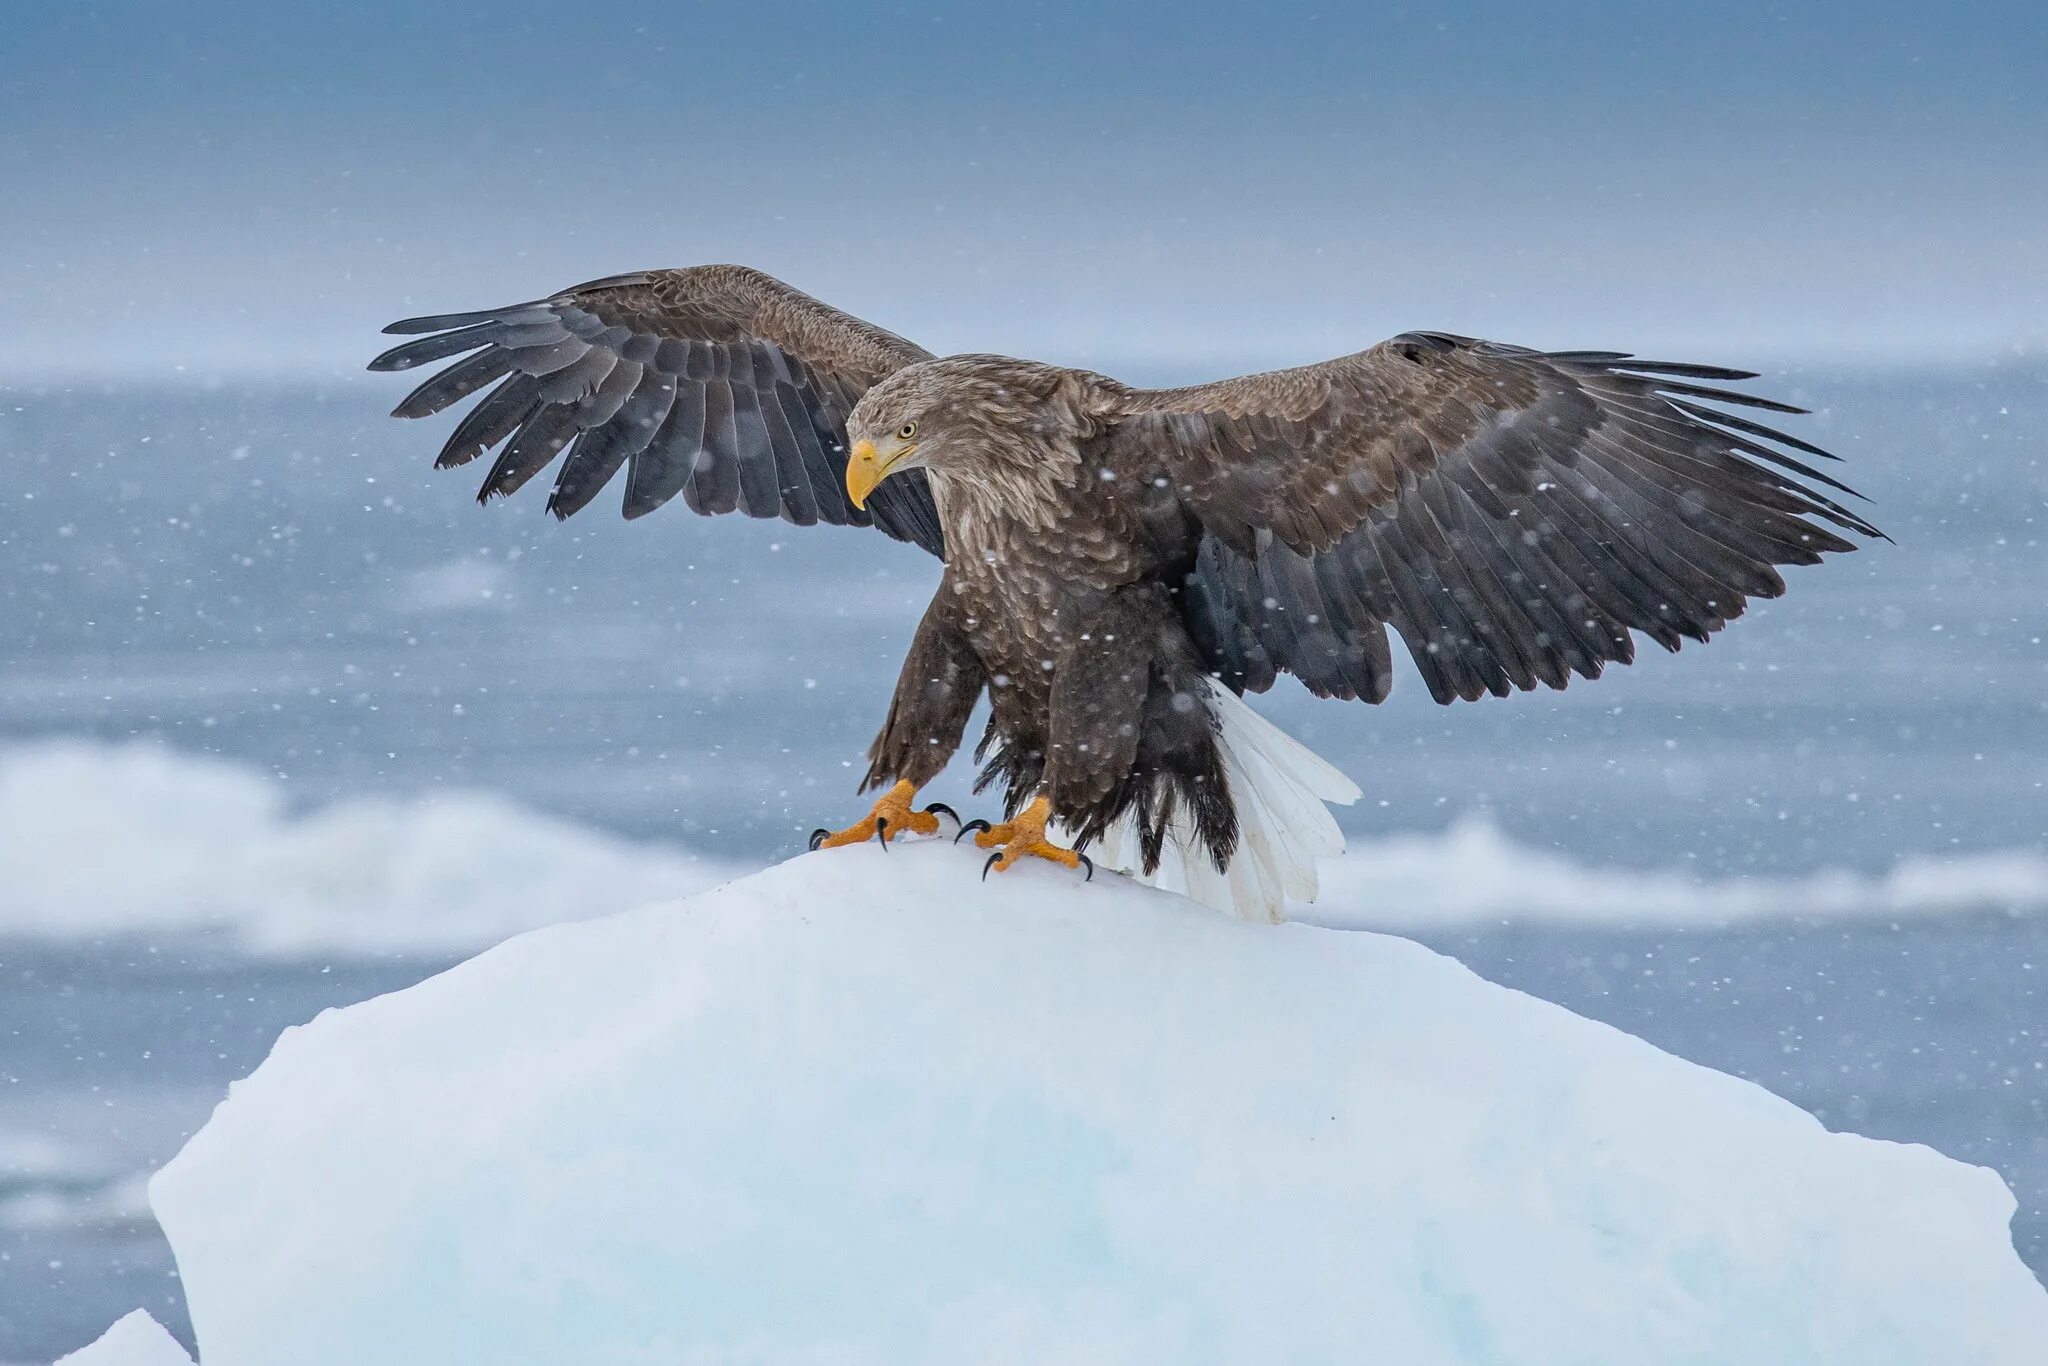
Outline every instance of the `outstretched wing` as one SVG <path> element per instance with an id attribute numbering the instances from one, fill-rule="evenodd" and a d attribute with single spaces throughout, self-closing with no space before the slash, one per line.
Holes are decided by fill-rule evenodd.
<path id="1" fill-rule="evenodd" d="M 620 275 L 578 286 L 536 301 L 481 311 L 407 319 L 383 329 L 390 334 L 432 334 L 393 348 L 370 363 L 371 370 L 401 370 L 462 355 L 400 402 L 393 415 L 411 418 L 439 412 L 487 385 L 496 385 L 461 421 L 436 460 L 439 467 L 459 466 L 503 445 L 479 492 L 480 501 L 517 490 L 566 451 L 548 505 L 559 518 L 581 510 L 622 467 L 628 469 L 623 512 L 632 519 L 679 495 L 697 513 L 743 512 L 801 523 L 870 525 L 943 555 L 943 537 L 922 471 L 879 488 L 865 511 L 852 507 L 845 490 L 846 418 L 864 391 L 889 374 L 930 354 L 907 340 L 838 311 L 756 270 L 735 266 L 705 266 Z"/>
<path id="2" fill-rule="evenodd" d="M 1112 443 L 1134 475 L 1166 483 L 1206 532 L 1183 610 L 1218 675 L 1237 687 L 1264 691 L 1280 670 L 1296 673 L 1317 694 L 1383 701 L 1393 681 L 1385 626 L 1398 630 L 1438 702 L 1567 683 L 1633 657 L 1632 629 L 1675 651 L 1683 638 L 1704 639 L 1743 611 L 1749 597 L 1777 597 L 1785 585 L 1775 566 L 1807 563 L 1854 546 L 1837 532 L 1883 534 L 1817 486 L 1858 495 L 1790 454 L 1828 455 L 1811 444 L 1699 401 L 1799 412 L 1797 408 L 1689 381 L 1753 379 L 1749 372 L 1632 359 L 1611 351 L 1543 353 L 1443 334 L 1410 332 L 1362 353 L 1317 365 L 1184 389 L 1124 391 Z"/>

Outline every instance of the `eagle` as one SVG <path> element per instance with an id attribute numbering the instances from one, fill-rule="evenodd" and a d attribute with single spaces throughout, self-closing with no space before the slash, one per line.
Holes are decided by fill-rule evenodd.
<path id="1" fill-rule="evenodd" d="M 881 795 L 851 827 L 814 834 L 812 848 L 939 833 L 943 805 L 917 807 L 917 793 L 950 763 L 980 697 L 990 699 L 977 793 L 1000 782 L 1003 820 L 961 825 L 990 856 L 982 876 L 1037 858 L 1092 876 L 1096 861 L 1250 919 L 1281 920 L 1288 900 L 1314 899 L 1317 861 L 1344 847 L 1328 805 L 1357 799 L 1358 787 L 1243 702 L 1289 672 L 1318 697 L 1383 702 L 1395 681 L 1390 626 L 1438 703 L 1567 684 L 1633 658 L 1637 633 L 1673 651 L 1786 589 L 1779 566 L 1811 564 L 1882 532 L 1840 500 L 1856 492 L 1800 457 L 1834 458 L 1814 444 L 1729 410 L 1805 411 L 1721 386 L 1755 373 L 1602 351 L 1544 351 L 1424 330 L 1320 363 L 1178 388 L 1140 388 L 1082 369 L 987 354 L 939 356 L 748 267 L 710 265 L 619 274 L 508 307 L 406 319 L 384 331 L 416 337 L 375 358 L 371 370 L 397 371 L 457 357 L 398 404 L 396 417 L 435 415 L 490 385 L 440 448 L 438 467 L 462 466 L 496 450 L 478 499 L 510 494 L 559 461 L 546 506 L 560 519 L 582 509 L 624 469 L 623 515 L 636 519 L 679 496 L 692 511 L 876 528 L 942 558 L 940 585 L 917 627 L 860 789 Z"/>

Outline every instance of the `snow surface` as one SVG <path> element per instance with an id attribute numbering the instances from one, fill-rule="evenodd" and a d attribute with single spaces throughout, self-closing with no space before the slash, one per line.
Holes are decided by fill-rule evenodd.
<path id="1" fill-rule="evenodd" d="M 0 935 L 76 940 L 121 933 L 201 932 L 227 935 L 238 948 L 270 955 L 473 951 L 530 928 L 619 911 L 711 885 L 747 869 L 675 848 L 627 841 L 481 792 L 445 792 L 416 802 L 365 798 L 293 815 L 277 781 L 252 768 L 148 745 L 65 740 L 0 748 Z M 1339 926 L 1400 929 L 1512 922 L 1600 925 L 1711 925 L 1791 916 L 1888 919 L 1981 911 L 2048 911 L 2048 852 L 2021 850 L 1941 857 L 1908 856 L 1880 877 L 1835 868 L 1804 877 L 1702 880 L 1681 872 L 1600 868 L 1514 842 L 1482 816 L 1467 816 L 1441 832 L 1353 840 L 1349 855 L 1321 864 L 1323 892 L 1315 907 L 1295 907 L 1294 918 Z"/>
<path id="2" fill-rule="evenodd" d="M 92 1344 L 60 1359 L 56 1366 L 193 1366 L 192 1359 L 168 1332 L 145 1311 L 137 1309 L 120 1319 Z"/>
<path id="3" fill-rule="evenodd" d="M 2012 1252 L 2012 1198 L 1996 1175 L 1921 1148 L 1835 1134 L 1780 1098 L 1478 977 L 1413 943 L 1374 934 L 1241 924 L 1107 874 L 1091 885 L 1034 864 L 981 883 L 976 853 L 930 843 L 815 853 L 688 900 L 523 935 L 414 988 L 334 1012 L 288 1033 L 150 1188 L 177 1256 L 205 1366 L 428 1361 L 667 1363 L 1399 1362 L 1403 1366 L 1693 1363 L 1998 1364 L 2048 1361 L 2048 1296 Z"/>

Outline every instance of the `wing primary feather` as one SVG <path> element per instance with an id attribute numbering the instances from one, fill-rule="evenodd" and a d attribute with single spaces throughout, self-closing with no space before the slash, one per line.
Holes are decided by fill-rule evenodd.
<path id="1" fill-rule="evenodd" d="M 1621 441 L 1604 446 L 1594 457 L 1648 509 L 1645 519 L 1679 528 L 1674 535 L 1704 537 L 1741 561 L 1765 564 L 1818 562 L 1817 548 L 1789 532 L 1790 526 L 1809 533 L 1807 525 L 1747 496 L 1747 490 L 1730 490 L 1730 481 L 1674 465 L 1659 452 L 1648 451 Z"/>
<path id="2" fill-rule="evenodd" d="M 470 351 L 494 341 L 503 329 L 494 322 L 488 321 L 441 334 L 421 338 L 393 347 L 374 358 L 366 368 L 375 372 L 392 372 L 410 369 L 422 364 Z"/>
<path id="3" fill-rule="evenodd" d="M 1688 448 L 1673 451 L 1659 438 L 1671 430 L 1645 412 L 1617 408 L 1617 421 L 1647 433 L 1642 445 L 1663 457 L 1688 460 L 1713 468 L 1707 452 L 1716 452 L 1726 463 L 1722 479 L 1738 479 L 1754 486 L 1743 494 L 1754 498 L 1768 488 L 1791 500 L 1782 510 L 1817 514 L 1825 510 L 1850 519 L 1856 530 L 1877 537 L 1884 535 L 1848 509 L 1819 492 L 1733 453 L 1752 457 L 1868 502 L 1858 491 L 1776 449 L 1708 423 L 1725 421 L 1727 416 L 1703 409 L 1697 411 L 1703 421 L 1687 423 Z"/>
<path id="4" fill-rule="evenodd" d="M 790 384 L 778 383 L 773 394 L 782 409 L 796 442 L 818 514 L 827 523 L 845 525 L 854 511 L 847 500 L 844 485 L 843 464 L 834 460 L 819 432 L 814 408 L 805 403 L 800 389 Z"/>
<path id="5" fill-rule="evenodd" d="M 1891 541 L 1889 536 L 1857 513 L 1823 494 L 1780 476 L 1777 486 L 1795 492 L 1808 504 L 1802 510 L 1807 514 L 1822 517 L 1846 528 L 1876 539 Z M 1725 439 L 1731 447 L 1759 459 L 1825 483 L 1832 483 L 1824 475 L 1781 453 L 1731 433 Z"/>
<path id="6" fill-rule="evenodd" d="M 661 506 L 685 488 L 702 446 L 704 410 L 702 383 L 677 378 L 670 408 L 647 447 L 635 457 L 629 476 L 624 511 L 625 518 L 636 519 Z"/>
<path id="7" fill-rule="evenodd" d="M 616 424 L 581 430 L 568 452 L 546 504 L 547 511 L 558 520 L 565 520 L 588 504 L 624 463 L 629 453 L 625 446 L 626 431 Z"/>
<path id="8" fill-rule="evenodd" d="M 540 395 L 546 401 L 557 404 L 577 404 L 594 392 L 619 364 L 616 354 L 599 348 L 587 347 L 584 353 L 572 362 L 547 374 L 542 380 Z"/>
<path id="9" fill-rule="evenodd" d="M 1549 529 L 1519 517 L 1487 524 L 1486 530 L 1504 558 L 1515 566 L 1525 591 L 1548 615 L 1558 654 L 1568 669 L 1590 679 L 1599 676 L 1606 661 L 1617 658 L 1616 637 L 1626 646 L 1627 630 L 1567 573 L 1552 550 L 1553 538 L 1542 534 Z M 1566 683 L 1561 679 L 1550 685 L 1561 689 Z"/>
<path id="10" fill-rule="evenodd" d="M 1633 618 L 1627 624 L 1650 634 L 1674 651 L 1680 635 L 1704 641 L 1711 632 L 1703 623 L 1708 609 L 1687 587 L 1679 583 L 1657 558 L 1656 546 L 1633 525 L 1625 510 L 1574 466 L 1564 466 L 1546 460 L 1546 475 L 1557 511 L 1584 533 L 1581 549 L 1599 548 L 1617 582 L 1632 585 Z M 1618 525 L 1607 509 L 1622 519 Z"/>
<path id="11" fill-rule="evenodd" d="M 1379 524 L 1366 542 L 1380 565 L 1382 577 L 1401 610 L 1388 618 L 1405 643 L 1434 700 L 1442 704 L 1461 697 L 1471 701 L 1485 691 L 1483 683 L 1465 665 L 1457 646 L 1457 633 L 1439 611 L 1437 597 L 1419 571 L 1419 558 L 1409 547 L 1398 519 L 1389 518 Z"/>
<path id="12" fill-rule="evenodd" d="M 510 322 L 546 316 L 548 311 L 545 301 L 531 301 L 495 309 L 440 315 L 428 315 L 400 320 L 383 327 L 382 332 L 388 335 L 410 335 L 444 331 L 490 321 Z"/>
<path id="13" fill-rule="evenodd" d="M 1709 365 L 1679 362 L 1647 361 L 1628 358 L 1611 363 L 1606 368 L 1619 371 L 1637 372 L 1645 374 L 1738 382 L 1759 378 L 1759 372 Z"/>
<path id="14" fill-rule="evenodd" d="M 471 461 L 504 440 L 530 417 L 538 407 L 537 381 L 525 375 L 514 374 L 508 377 L 462 419 L 442 449 L 435 463 L 436 468 L 451 468 Z"/>
<path id="15" fill-rule="evenodd" d="M 740 497 L 740 509 L 753 518 L 773 518 L 781 513 L 781 494 L 770 433 L 758 404 L 762 375 L 750 348 L 732 348 L 728 360 L 728 388 L 732 402 L 732 437 Z"/>
<path id="16" fill-rule="evenodd" d="M 1658 391 L 1668 394 L 1680 394 L 1791 415 L 1806 415 L 1809 410 L 1793 405 L 1732 390 L 1660 379 L 1651 381 Z"/>
<path id="17" fill-rule="evenodd" d="M 775 472 L 782 515 L 796 525 L 814 525 L 818 519 L 818 511 L 800 444 L 784 410 L 779 395 L 781 385 L 778 381 L 757 392 L 759 414 L 765 426 Z"/>
<path id="18" fill-rule="evenodd" d="M 511 371 L 513 364 L 510 353 L 493 348 L 467 358 L 443 370 L 419 386 L 393 410 L 393 417 L 417 418 L 441 411 L 487 384 L 493 383 Z"/>
<path id="19" fill-rule="evenodd" d="M 1738 434 L 1746 432 L 1833 460 L 1840 457 L 1784 433 L 1717 410 L 1662 395 L 1653 396 L 1654 407 L 1635 402 L 1612 402 L 1608 410 L 1621 420 L 1658 433 L 1649 438 L 1654 443 L 1671 439 L 1692 444 L 1705 437 L 1868 502 L 1858 491 L 1788 455 Z M 1809 512 L 1825 507 L 1858 523 L 1853 529 L 1883 539 L 1883 534 L 1823 495 L 1797 483 L 1780 480 L 1778 486 L 1794 491 L 1811 505 Z"/>
<path id="20" fill-rule="evenodd" d="M 1428 477 L 1418 482 L 1418 503 L 1437 526 L 1446 543 L 1457 548 L 1438 563 L 1452 599 L 1463 612 L 1473 647 L 1492 661 L 1506 682 L 1524 690 L 1534 687 L 1534 675 L 1511 618 L 1521 615 L 1505 583 L 1496 580 L 1489 565 L 1469 553 L 1476 545 L 1469 528 L 1452 499 L 1455 485 L 1441 466 Z M 1495 687 L 1495 696 L 1508 695 Z"/>
<path id="21" fill-rule="evenodd" d="M 1297 660 L 1304 682 L 1312 680 L 1313 673 L 1292 614 L 1288 610 L 1291 594 L 1281 578 L 1285 571 L 1285 562 L 1291 553 L 1284 546 L 1274 545 L 1268 547 L 1252 561 L 1253 583 L 1259 591 L 1259 604 L 1254 621 L 1255 632 L 1279 646 L 1282 656 Z"/>
<path id="22" fill-rule="evenodd" d="M 1596 656 L 1629 662 L 1634 654 L 1628 628 L 1640 610 L 1635 604 L 1636 594 L 1648 587 L 1613 555 L 1611 548 L 1600 546 L 1568 518 L 1561 522 L 1532 495 L 1522 503 L 1520 543 L 1553 577 L 1564 597 L 1559 605 Z"/>
<path id="23" fill-rule="evenodd" d="M 944 539 L 924 471 L 913 469 L 886 481 L 877 488 L 869 504 L 875 525 L 897 540 L 915 544 L 944 558 Z"/>
<path id="24" fill-rule="evenodd" d="M 573 422 L 566 408 L 544 404 L 523 424 L 494 464 L 478 494 L 478 502 L 484 503 L 494 496 L 509 496 L 554 459 L 575 433 Z"/>
<path id="25" fill-rule="evenodd" d="M 1807 505 L 1804 511 L 1825 516 L 1873 538 L 1889 540 L 1888 536 L 1852 510 L 1821 493 L 1782 476 L 1772 475 L 1778 487 L 1795 492 Z M 1778 451 L 1735 433 L 1716 433 L 1730 448 L 1793 473 L 1810 478 L 1823 485 L 1837 488 L 1864 501 L 1864 496 L 1832 479 L 1822 472 Z M 1751 465 L 1761 477 L 1765 477 L 1760 467 Z"/>
<path id="26" fill-rule="evenodd" d="M 1579 657 L 1579 635 L 1561 616 L 1521 558 L 1506 545 L 1501 534 L 1503 521 L 1480 512 L 1473 504 L 1475 514 L 1462 519 L 1480 563 L 1497 587 L 1506 606 L 1498 613 L 1507 638 L 1523 660 L 1534 680 L 1556 689 L 1563 688 Z M 1473 490 L 1453 481 L 1446 492 L 1471 499 Z M 1525 629 L 1516 629 L 1516 617 Z"/>
<path id="27" fill-rule="evenodd" d="M 1842 458 L 1812 443 L 1760 423 L 1680 399 L 1668 399 L 1673 406 L 1695 417 L 1825 459 L 1838 461 Z M 1844 492 L 1861 496 L 1845 485 L 1834 484 Z"/>
<path id="28" fill-rule="evenodd" d="M 623 443 L 628 463 L 622 514 L 627 520 L 632 520 L 659 505 L 636 507 L 635 489 L 642 485 L 642 467 L 655 443 L 660 437 L 674 408 L 681 382 L 673 374 L 654 371 L 615 421 L 635 428 L 630 440 Z"/>
<path id="29" fill-rule="evenodd" d="M 1731 434 L 1730 430 L 1743 432 L 1824 458 L 1839 461 L 1840 457 L 1793 436 L 1741 417 L 1645 388 L 1605 394 L 1607 411 L 1656 434 L 1649 439 L 1661 443 L 1695 444 L 1704 436 L 1747 450 L 1750 446 Z M 1794 461 L 1786 465 L 1825 483 L 1834 484 L 1840 491 L 1862 497 L 1856 491 Z M 1790 460 L 1777 450 L 1766 450 L 1765 457 L 1780 464 Z"/>
<path id="30" fill-rule="evenodd" d="M 1734 452 L 1744 451 L 1750 443 L 1707 427 L 1699 427 L 1685 447 L 1673 447 L 1662 442 L 1660 430 L 1636 426 L 1634 415 L 1617 410 L 1617 420 L 1624 429 L 1645 433 L 1643 439 L 1626 447 L 1636 459 L 1658 467 L 1668 479 L 1694 484 L 1714 493 L 1720 503 L 1752 509 L 1760 519 L 1806 527 L 1798 518 L 1816 512 L 1816 504 L 1836 506 L 1824 497 L 1771 469 L 1743 458 Z"/>
<path id="31" fill-rule="evenodd" d="M 1597 432 L 1582 455 L 1582 462 L 1606 475 L 1597 485 L 1641 534 L 1642 553 L 1654 556 L 1658 566 L 1693 597 L 1701 621 L 1732 619 L 1742 609 L 1726 610 L 1730 592 L 1775 596 L 1782 591 L 1782 580 L 1770 591 L 1775 574 L 1766 563 L 1716 534 L 1718 529 L 1658 501 L 1661 492 L 1667 500 L 1671 494 L 1637 475 L 1624 448 Z"/>
<path id="32" fill-rule="evenodd" d="M 547 507 L 561 520 L 587 506 L 626 461 L 644 449 L 654 437 L 657 422 L 664 417 L 674 392 L 674 380 L 665 376 L 638 386 L 609 419 L 586 429 L 567 454 Z"/>
<path id="33" fill-rule="evenodd" d="M 703 381 L 704 423 L 702 447 L 684 491 L 685 500 L 693 510 L 706 515 L 728 513 L 737 509 L 740 489 L 737 466 L 736 435 L 733 428 L 731 390 L 723 379 Z"/>
<path id="34" fill-rule="evenodd" d="M 618 361 L 589 393 L 575 405 L 575 418 L 579 428 L 602 427 L 614 418 L 639 389 L 644 372 L 643 367 L 632 362 Z"/>
<path id="35" fill-rule="evenodd" d="M 550 337 L 538 338 L 527 344 L 511 348 L 514 366 L 521 372 L 540 379 L 569 367 L 590 353 L 589 343 L 556 327 Z"/>
<path id="36" fill-rule="evenodd" d="M 743 509 L 747 515 L 756 518 L 778 517 L 783 511 L 781 484 L 772 438 L 755 390 L 735 388 L 733 394 L 736 461 Z"/>
<path id="37" fill-rule="evenodd" d="M 1355 667 L 1357 696 L 1368 703 L 1379 704 L 1390 695 L 1393 681 L 1391 656 L 1384 619 L 1367 605 L 1347 569 L 1344 557 L 1334 551 L 1314 556 L 1314 564 L 1326 604 L 1343 611 L 1349 619 L 1348 639 L 1358 654 Z"/>

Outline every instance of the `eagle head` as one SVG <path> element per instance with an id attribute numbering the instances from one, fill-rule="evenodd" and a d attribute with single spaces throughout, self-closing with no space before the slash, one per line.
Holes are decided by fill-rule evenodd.
<path id="1" fill-rule="evenodd" d="M 1037 475 L 1072 462 L 1073 438 L 1088 426 L 1082 415 L 1084 400 L 1074 371 L 1000 356 L 965 355 L 915 363 L 895 372 L 866 392 L 848 418 L 847 491 L 855 507 L 860 509 L 882 480 L 899 471 L 921 467 L 944 479 L 975 483 L 1028 470 Z"/>

